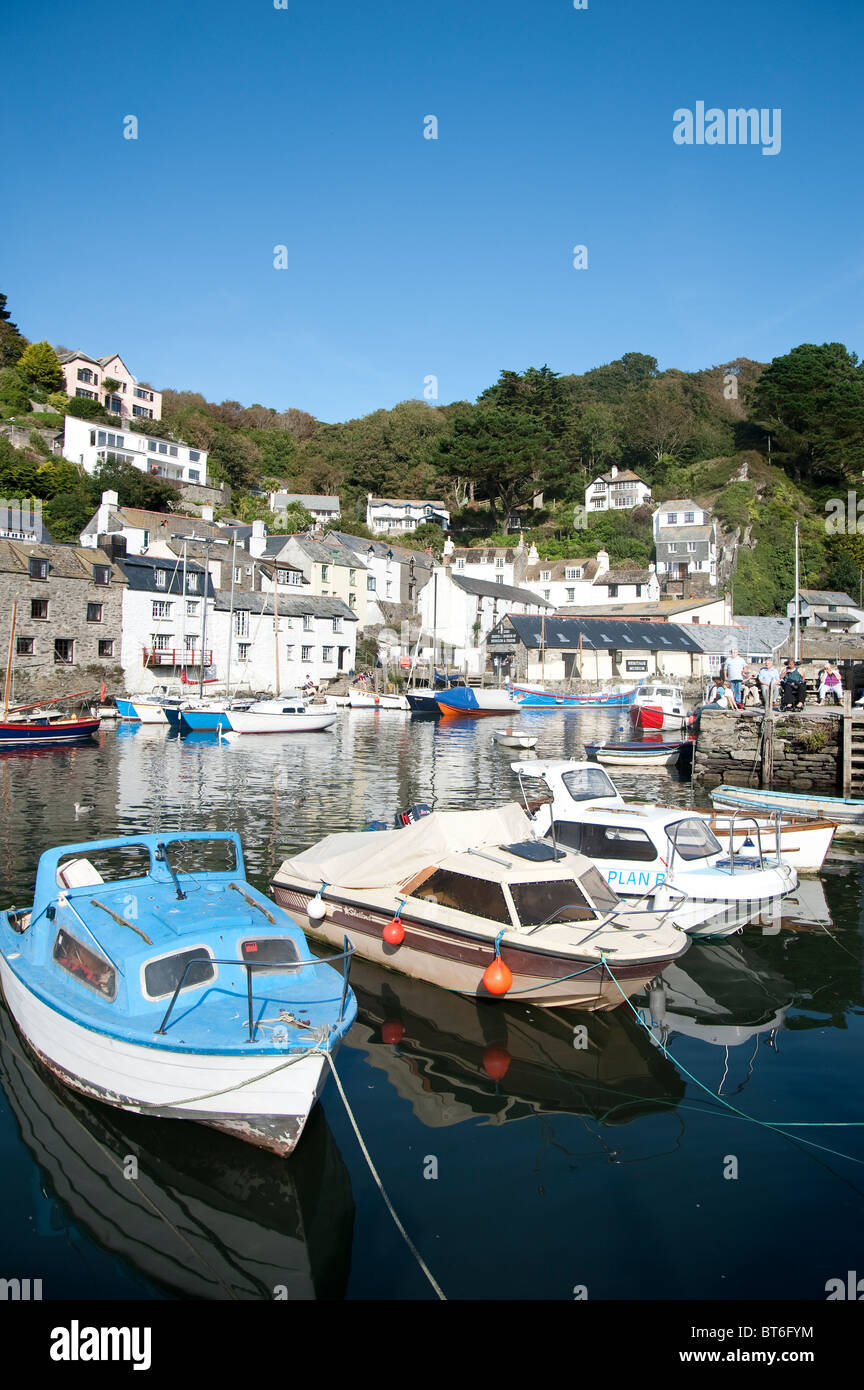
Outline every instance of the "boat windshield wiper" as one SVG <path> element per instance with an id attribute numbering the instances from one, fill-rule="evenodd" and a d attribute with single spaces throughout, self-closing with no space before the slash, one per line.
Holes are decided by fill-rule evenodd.
<path id="1" fill-rule="evenodd" d="M 167 849 L 165 843 L 161 841 L 157 843 L 155 858 L 159 861 L 165 863 L 172 878 L 175 888 L 178 900 L 182 900 L 186 899 L 187 895 L 181 888 L 177 874 L 170 862 L 167 855 Z"/>

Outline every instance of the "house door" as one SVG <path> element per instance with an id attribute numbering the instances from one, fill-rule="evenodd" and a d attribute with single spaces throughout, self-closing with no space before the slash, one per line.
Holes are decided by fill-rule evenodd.
<path id="1" fill-rule="evenodd" d="M 346 669 L 345 664 L 346 653 L 349 649 L 341 645 L 338 649 L 338 670 L 341 672 Z"/>
<path id="2" fill-rule="evenodd" d="M 564 669 L 565 679 L 569 680 L 578 678 L 580 674 L 578 664 L 578 652 L 564 652 Z"/>

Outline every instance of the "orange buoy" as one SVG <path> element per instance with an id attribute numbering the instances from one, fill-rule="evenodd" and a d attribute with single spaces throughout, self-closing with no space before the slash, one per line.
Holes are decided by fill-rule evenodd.
<path id="1" fill-rule="evenodd" d="M 382 933 L 384 941 L 388 944 L 394 946 L 399 946 L 405 938 L 405 930 L 400 917 L 396 915 L 385 926 Z"/>
<path id="2" fill-rule="evenodd" d="M 394 1045 L 399 1043 L 404 1035 L 404 1025 L 398 1021 L 383 1023 L 381 1030 L 381 1035 L 383 1043 Z"/>
<path id="3" fill-rule="evenodd" d="M 512 972 L 497 954 L 495 959 L 487 966 L 482 978 L 483 985 L 490 994 L 497 995 L 503 995 L 509 990 L 513 982 Z"/>
<path id="4" fill-rule="evenodd" d="M 505 1047 L 494 1045 L 488 1045 L 483 1054 L 482 1061 L 484 1069 L 491 1079 L 497 1082 L 504 1078 L 509 1068 L 512 1059 L 510 1053 Z"/>

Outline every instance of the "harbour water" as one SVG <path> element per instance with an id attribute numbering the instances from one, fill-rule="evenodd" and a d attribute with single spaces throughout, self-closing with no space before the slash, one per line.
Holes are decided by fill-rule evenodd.
<path id="1" fill-rule="evenodd" d="M 596 1016 L 503 1003 L 477 1004 L 360 962 L 353 974 L 360 1016 L 336 1062 L 352 1108 L 395 1208 L 446 1294 L 453 1299 L 824 1299 L 826 1282 L 861 1266 L 864 1185 L 862 899 L 864 856 L 845 848 L 803 892 L 801 905 L 777 928 L 755 925 L 719 943 L 695 945 L 665 977 L 663 995 Z M 121 1114 L 69 1095 L 32 1064 L 4 1013 L 0 1019 L 0 1159 L 3 1175 L 3 1277 L 41 1279 L 43 1299 L 217 1298 L 426 1298 L 431 1289 L 385 1210 L 332 1081 L 296 1155 L 283 1161 L 196 1126 Z M 29 902 L 39 853 L 57 843 L 150 830 L 236 829 L 244 843 L 250 880 L 265 889 L 280 860 L 332 831 L 359 828 L 420 800 L 450 810 L 492 806 L 517 795 L 512 752 L 492 742 L 499 720 L 438 722 L 396 713 L 343 711 L 331 734 L 225 740 L 130 726 L 104 732 L 95 748 L 0 755 L 2 906 Z M 618 736 L 620 713 L 552 711 L 520 714 L 518 724 L 538 732 L 540 757 L 582 757 L 583 742 Z M 690 785 L 664 773 L 622 773 L 615 778 L 626 796 L 700 805 Z"/>

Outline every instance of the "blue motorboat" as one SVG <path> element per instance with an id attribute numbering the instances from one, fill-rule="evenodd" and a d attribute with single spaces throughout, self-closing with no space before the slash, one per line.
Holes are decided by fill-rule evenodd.
<path id="1" fill-rule="evenodd" d="M 326 1079 L 328 1062 L 356 1017 L 356 1003 L 347 981 L 353 946 L 345 937 L 341 971 L 313 956 L 295 920 L 246 881 L 240 838 L 229 832 L 189 832 L 163 836 L 149 834 L 60 846 L 41 855 L 32 907 L 0 912 L 0 977 L 7 1006 L 21 1034 L 42 1062 L 70 1087 L 113 1106 L 155 1116 L 196 1120 L 282 1155 L 292 1152 Z"/>
<path id="2" fill-rule="evenodd" d="M 201 707 L 195 708 L 187 707 L 180 710 L 179 716 L 181 729 L 190 731 L 199 732 L 205 731 L 214 732 L 220 729 L 231 730 L 231 725 L 229 715 L 226 709 L 214 706 L 208 707 Z"/>

